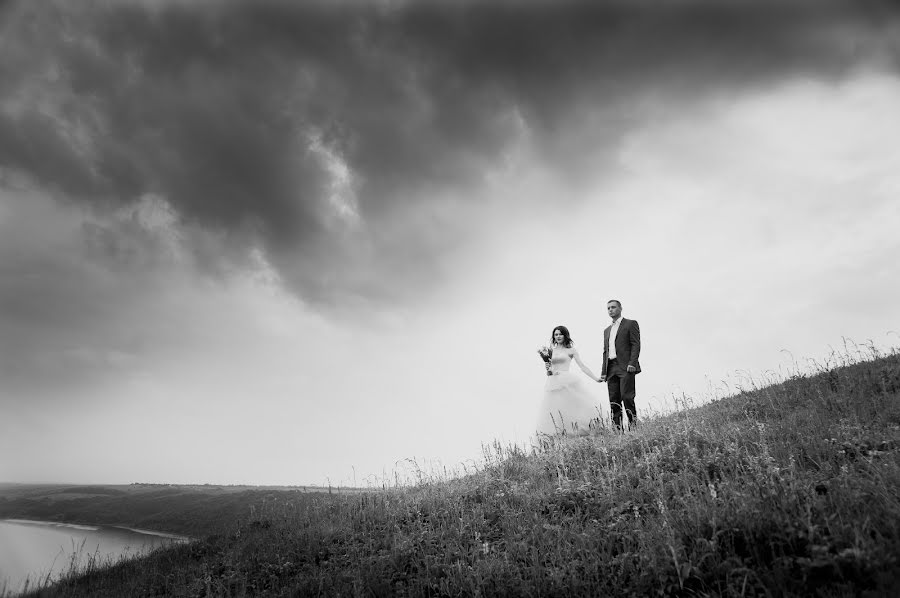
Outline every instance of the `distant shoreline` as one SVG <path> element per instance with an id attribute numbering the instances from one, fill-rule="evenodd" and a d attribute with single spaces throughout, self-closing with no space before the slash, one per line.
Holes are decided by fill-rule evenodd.
<path id="1" fill-rule="evenodd" d="M 122 526 L 107 526 L 122 529 L 141 534 L 186 542 L 195 540 L 196 539 L 188 536 L 158 531 Z"/>
<path id="2" fill-rule="evenodd" d="M 65 527 L 85 531 L 99 531 L 100 527 L 90 525 L 74 523 L 70 523 L 51 521 L 11 518 L 0 519 L 0 522 L 18 524 L 52 527 Z"/>
<path id="3" fill-rule="evenodd" d="M 184 542 L 189 542 L 195 540 L 195 538 L 183 535 L 118 525 L 110 525 L 106 524 L 92 525 L 77 523 L 68 523 L 55 521 L 37 520 L 13 518 L 3 518 L 0 522 L 47 527 L 55 527 L 68 528 L 81 531 L 102 531 L 102 528 L 126 530 L 134 533 Z"/>

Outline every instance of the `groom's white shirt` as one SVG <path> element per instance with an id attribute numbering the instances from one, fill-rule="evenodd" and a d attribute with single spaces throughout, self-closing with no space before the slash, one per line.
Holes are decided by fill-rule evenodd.
<path id="1" fill-rule="evenodd" d="M 610 330 L 609 341 L 609 347 L 608 358 L 609 360 L 617 358 L 617 355 L 615 345 L 615 339 L 622 319 L 621 315 L 612 325 Z"/>

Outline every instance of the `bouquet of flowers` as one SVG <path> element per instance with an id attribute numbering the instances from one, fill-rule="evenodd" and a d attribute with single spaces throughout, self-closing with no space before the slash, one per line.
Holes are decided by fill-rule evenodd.
<path id="1" fill-rule="evenodd" d="M 542 346 L 537 352 L 541 358 L 544 362 L 546 370 L 546 376 L 552 376 L 551 366 L 552 348 L 546 346 Z"/>

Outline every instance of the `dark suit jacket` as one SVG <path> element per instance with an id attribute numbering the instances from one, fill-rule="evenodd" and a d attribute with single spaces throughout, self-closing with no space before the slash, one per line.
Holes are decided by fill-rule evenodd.
<path id="1" fill-rule="evenodd" d="M 616 336 L 614 340 L 618 363 L 634 366 L 637 374 L 642 371 L 639 364 L 640 346 L 640 329 L 637 321 L 622 318 Z M 611 325 L 604 330 L 604 348 L 602 370 L 601 375 L 607 375 Z"/>

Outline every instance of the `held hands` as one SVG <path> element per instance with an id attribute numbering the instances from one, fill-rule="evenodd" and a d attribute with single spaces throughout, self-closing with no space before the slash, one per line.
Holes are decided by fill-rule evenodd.
<path id="1" fill-rule="evenodd" d="M 601 375 L 597 380 L 597 382 L 602 383 L 606 381 L 607 377 L 606 375 Z"/>

